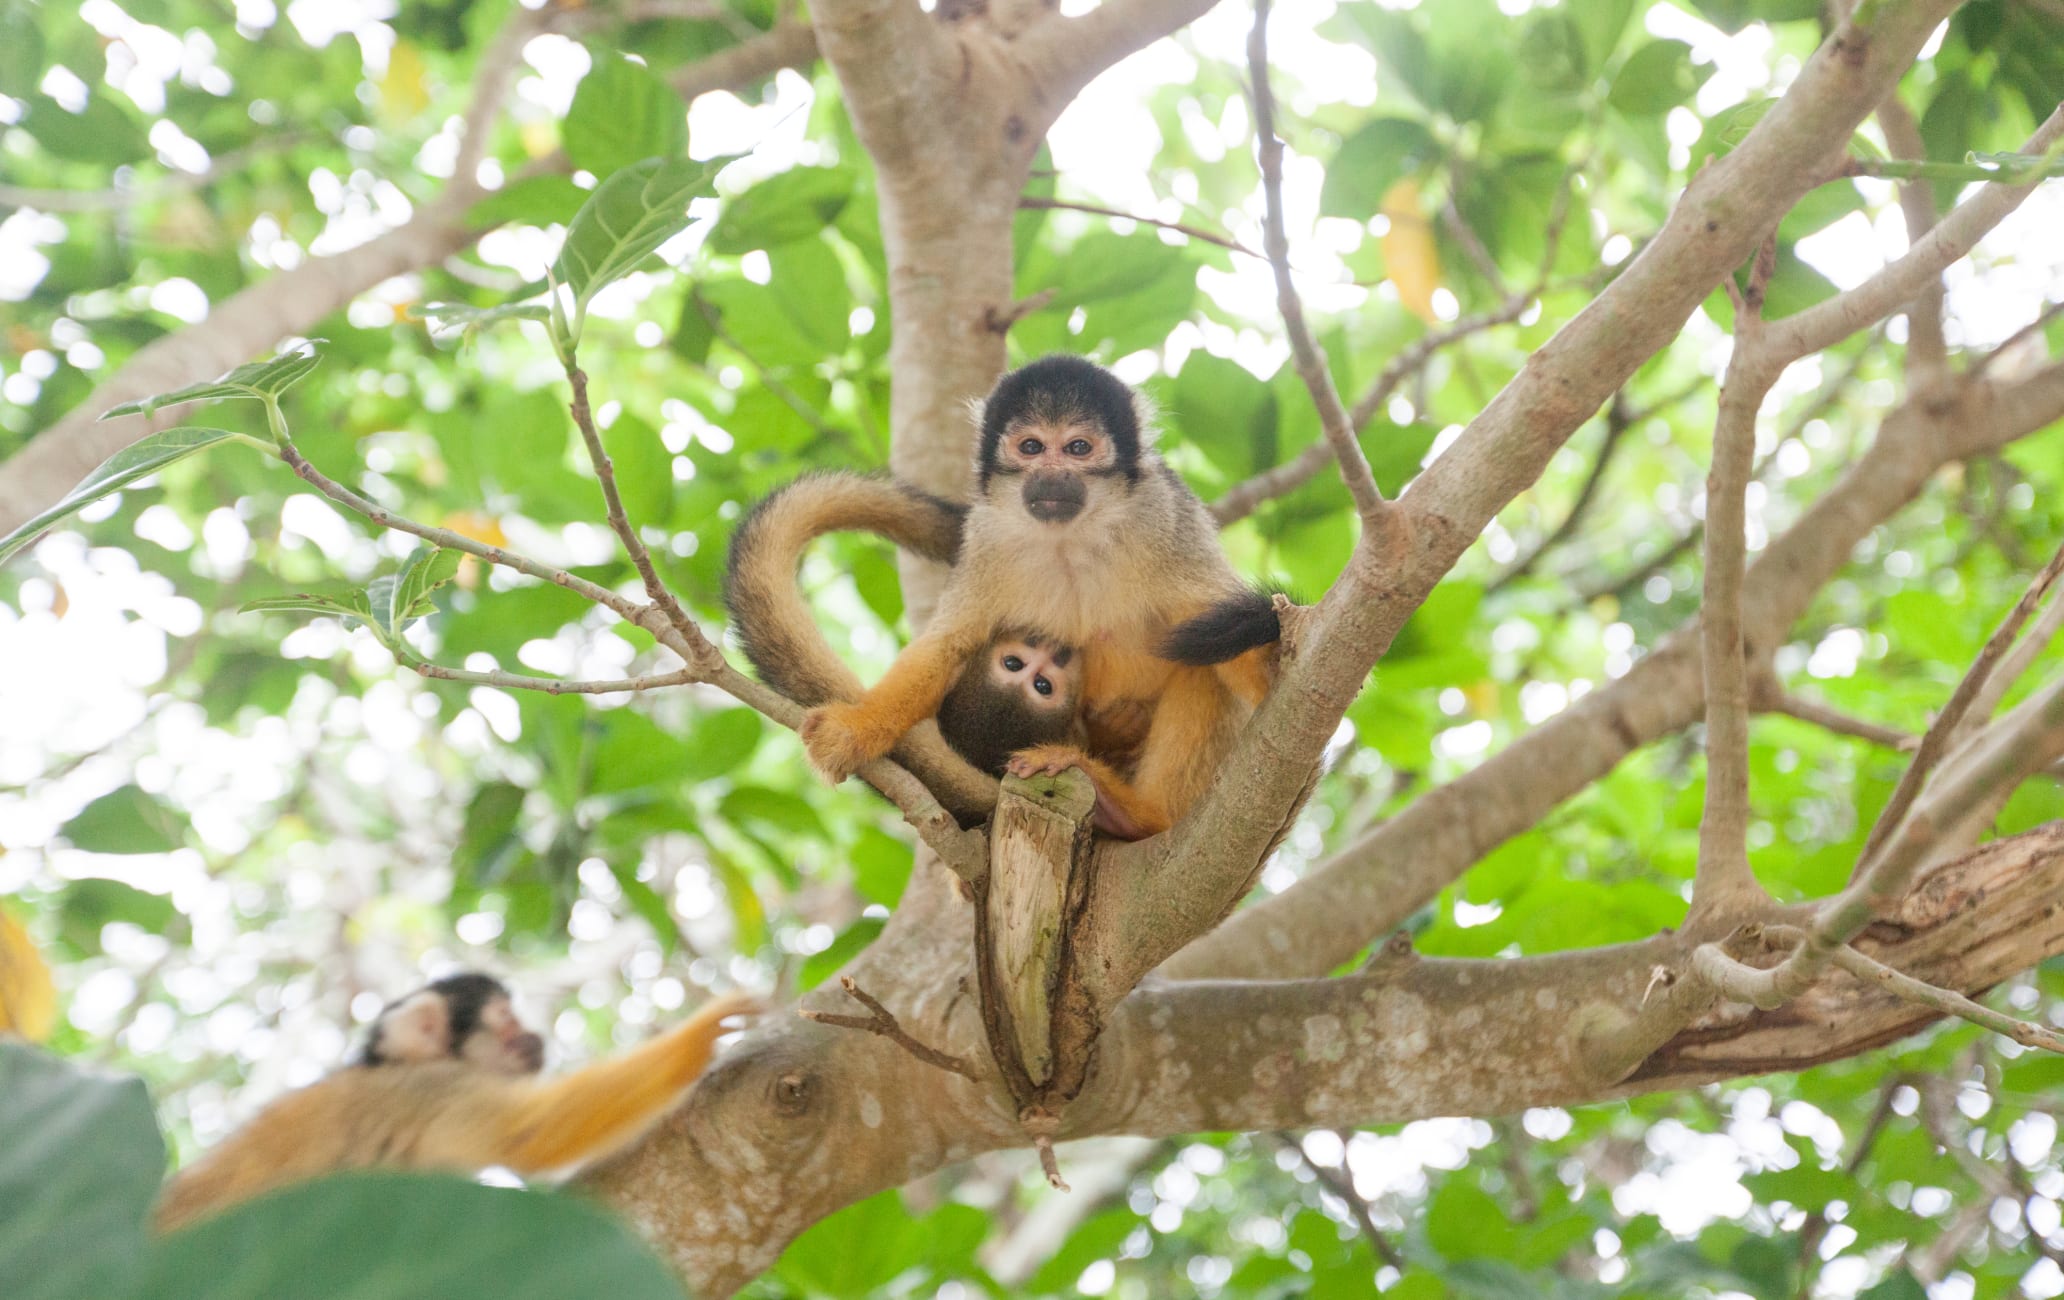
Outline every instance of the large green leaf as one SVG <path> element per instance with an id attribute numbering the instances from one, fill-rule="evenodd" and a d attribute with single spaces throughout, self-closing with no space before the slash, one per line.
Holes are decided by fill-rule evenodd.
<path id="1" fill-rule="evenodd" d="M 90 94 L 81 112 L 72 113 L 45 95 L 32 95 L 24 128 L 48 153 L 70 162 L 108 166 L 138 162 L 151 156 L 149 139 L 132 114 L 122 108 L 103 89 Z"/>
<path id="2" fill-rule="evenodd" d="M 713 252 L 734 255 L 757 249 L 772 248 L 819 232 L 832 225 L 852 197 L 859 179 L 852 169 L 843 167 L 797 167 L 771 177 L 726 200 L 722 211 L 711 229 L 706 246 Z"/>
<path id="3" fill-rule="evenodd" d="M 653 157 L 621 168 L 598 187 L 574 216 L 555 267 L 556 277 L 574 292 L 577 310 L 583 309 L 595 293 L 623 275 L 689 224 L 688 204 L 693 199 L 714 194 L 713 182 L 725 159 L 702 163 Z"/>
<path id="4" fill-rule="evenodd" d="M 667 1270 L 618 1219 L 579 1198 L 481 1186 L 456 1177 L 391 1174 L 347 1174 L 292 1188 L 242 1206 L 167 1237 L 148 1254 L 141 1295 L 153 1300 L 279 1300 L 287 1296 L 342 1300 L 555 1300 L 574 1295 L 606 1296 L 613 1300 L 681 1300 L 682 1292 Z"/>
<path id="5" fill-rule="evenodd" d="M 125 1294 L 141 1248 L 143 1220 L 165 1170 L 165 1152 L 141 1081 L 87 1073 L 23 1044 L 0 1041 L 0 1295 L 12 1300 L 100 1300 Z"/>
<path id="6" fill-rule="evenodd" d="M 59 501 L 0 539 L 0 564 L 8 560 L 38 538 L 46 529 L 95 501 L 127 487 L 173 463 L 219 443 L 235 441 L 264 446 L 248 436 L 225 430 L 182 426 L 147 436 L 106 460 Z"/>
<path id="7" fill-rule="evenodd" d="M 1346 138 L 1327 167 L 1321 189 L 1320 212 L 1363 222 L 1378 212 L 1383 197 L 1394 183 L 1440 157 L 1439 145 L 1425 125 L 1411 118 L 1390 117 L 1374 119 Z"/>
<path id="8" fill-rule="evenodd" d="M 596 50 L 593 65 L 577 87 L 563 125 L 563 137 L 567 153 L 576 166 L 603 178 L 642 159 L 677 159 L 686 153 L 688 141 L 686 106 L 680 97 L 645 65 L 606 50 Z"/>

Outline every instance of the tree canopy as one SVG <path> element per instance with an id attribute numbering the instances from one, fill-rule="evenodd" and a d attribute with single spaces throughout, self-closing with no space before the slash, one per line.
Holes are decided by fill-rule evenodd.
<path id="1" fill-rule="evenodd" d="M 134 1231 L 163 1146 L 189 1157 L 270 1097 L 331 1067 L 384 998 L 457 964 L 508 974 L 562 1057 L 599 1055 L 730 986 L 772 988 L 777 1006 L 640 1152 L 582 1180 L 699 1293 L 764 1295 L 2045 1296 L 2063 1294 L 2064 965 L 2064 595 L 2042 599 L 2064 556 L 2064 185 L 2064 12 L 2055 0 L 1450 0 L 1416 5 L 854 0 L 461 0 L 391 5 L 35 0 L 0 14 L 0 1027 L 148 1083 L 162 1140 L 133 1090 L 0 1043 L 0 1273 L 56 1297 L 182 1286 L 229 1254 L 252 1262 L 206 1295 L 258 1294 L 322 1260 L 335 1294 L 455 1294 L 409 1226 L 464 1213 L 481 1295 L 674 1288 L 620 1225 L 584 1206 L 462 1186 L 345 1181 L 146 1248 Z M 1053 966 L 1050 1075 L 1003 1062 L 976 937 L 995 844 L 937 812 L 937 755 L 829 788 L 803 761 L 796 706 L 742 674 L 721 605 L 726 545 L 753 501 L 812 468 L 879 469 L 964 500 L 976 399 L 1004 367 L 1056 350 L 1096 356 L 1154 401 L 1166 458 L 1214 511 L 1235 567 L 1292 596 L 1281 681 L 1198 809 L 1164 837 L 1079 851 Z M 872 536 L 823 541 L 798 575 L 833 645 L 870 681 L 929 611 L 941 574 Z M 99 1222 L 120 1242 L 57 1268 L 48 1249 Z M 594 1258 L 578 1283 L 531 1263 Z"/>

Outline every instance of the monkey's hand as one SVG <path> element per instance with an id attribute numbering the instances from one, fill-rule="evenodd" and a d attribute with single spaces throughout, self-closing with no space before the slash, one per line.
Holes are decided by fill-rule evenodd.
<path id="1" fill-rule="evenodd" d="M 806 713 L 798 733 L 804 743 L 813 767 L 829 781 L 836 784 L 867 763 L 886 754 L 900 737 L 900 732 L 892 732 L 878 725 L 864 706 L 840 702 L 811 709 Z"/>
<path id="2" fill-rule="evenodd" d="M 1044 775 L 1056 775 L 1070 768 L 1079 768 L 1094 777 L 1085 754 L 1077 747 L 1061 744 L 1048 744 L 1028 748 L 1017 752 L 1008 760 L 1007 769 L 1009 775 L 1023 779 Z"/>

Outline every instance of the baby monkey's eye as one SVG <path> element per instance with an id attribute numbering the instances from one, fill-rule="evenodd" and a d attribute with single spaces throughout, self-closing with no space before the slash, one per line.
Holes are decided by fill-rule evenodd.
<path id="1" fill-rule="evenodd" d="M 1036 456 L 1044 452 L 1045 446 L 1040 439 L 1027 437 L 1021 440 L 1017 447 L 1022 454 L 1028 456 Z"/>
<path id="2" fill-rule="evenodd" d="M 1020 657 L 1013 654 L 1006 654 L 1001 661 L 1003 667 L 1009 672 L 1015 673 L 1023 670 L 1026 662 Z"/>
<path id="3" fill-rule="evenodd" d="M 1043 675 L 1035 675 L 1032 684 L 1035 691 L 1042 696 L 1049 696 L 1053 694 L 1054 688 L 1050 680 Z"/>
<path id="4" fill-rule="evenodd" d="M 1064 450 L 1070 455 L 1079 457 L 1089 455 L 1092 449 L 1089 440 L 1077 438 L 1066 444 Z"/>

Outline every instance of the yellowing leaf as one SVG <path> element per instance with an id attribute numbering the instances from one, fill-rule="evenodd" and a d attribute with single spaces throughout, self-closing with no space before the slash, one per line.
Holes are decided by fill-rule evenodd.
<path id="1" fill-rule="evenodd" d="M 387 70 L 377 83 L 382 115 L 392 121 L 400 122 L 411 119 L 428 107 L 430 100 L 427 72 L 419 48 L 409 41 L 397 41 L 389 54 Z"/>
<path id="2" fill-rule="evenodd" d="M 555 122 L 547 119 L 524 121 L 518 129 L 520 143 L 526 156 L 533 159 L 544 157 L 557 149 L 559 144 L 559 132 Z"/>
<path id="3" fill-rule="evenodd" d="M 1500 702 L 1500 687 L 1496 680 L 1487 678 L 1463 687 L 1464 697 L 1473 716 L 1480 718 L 1493 716 L 1497 713 Z"/>
<path id="4" fill-rule="evenodd" d="M 471 540 L 493 547 L 506 547 L 508 540 L 499 522 L 495 517 L 476 511 L 456 511 L 447 515 L 441 522 L 442 526 Z M 475 557 L 468 555 L 462 561 L 455 578 L 459 586 L 467 590 L 475 589 L 479 580 L 480 563 Z"/>
<path id="5" fill-rule="evenodd" d="M 1441 266 L 1430 220 L 1425 214 L 1417 181 L 1408 177 L 1393 184 L 1384 196 L 1379 209 L 1389 220 L 1389 229 L 1380 242 L 1386 269 L 1403 305 L 1429 324 L 1436 320 L 1431 299 L 1441 280 Z"/>
<path id="6" fill-rule="evenodd" d="M 25 928 L 6 909 L 0 909 L 0 1033 L 12 1032 L 36 1043 L 46 1040 L 54 1027 L 56 1016 L 56 996 L 51 974 L 33 945 Z"/>

